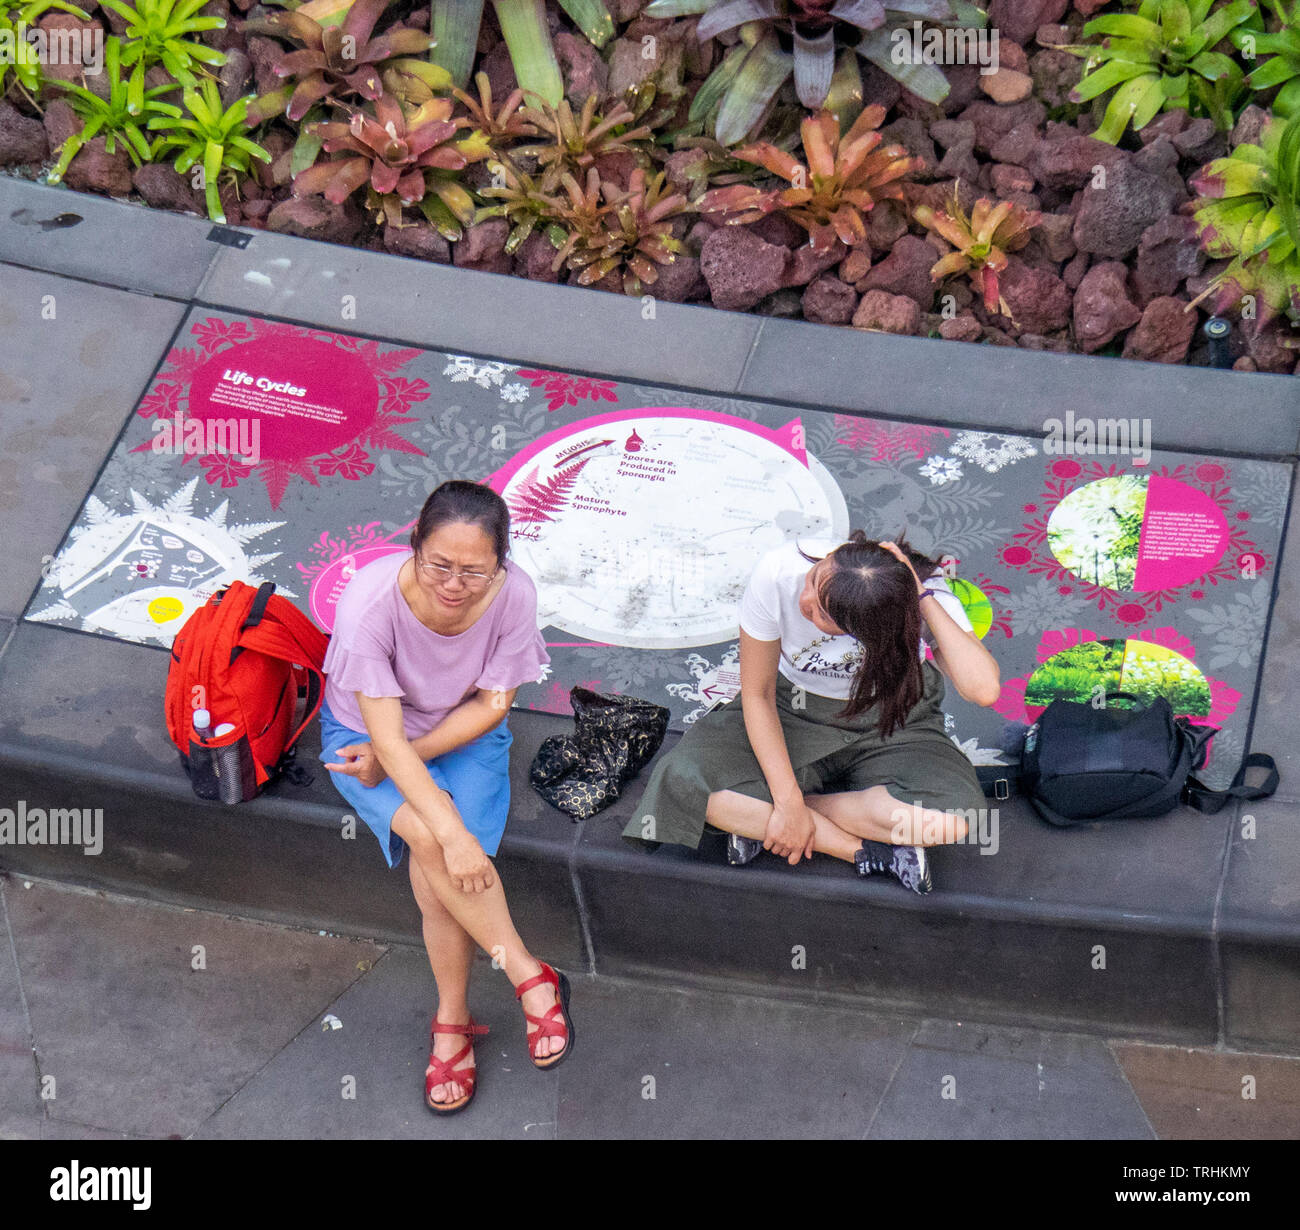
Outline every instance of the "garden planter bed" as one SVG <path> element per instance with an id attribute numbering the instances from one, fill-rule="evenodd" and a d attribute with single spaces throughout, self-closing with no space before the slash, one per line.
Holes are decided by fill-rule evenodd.
<path id="1" fill-rule="evenodd" d="M 740 225 L 699 210 L 709 155 L 704 149 L 641 145 L 597 155 L 592 165 L 615 192 L 632 186 L 637 163 L 666 172 L 665 192 L 690 197 L 693 207 L 665 218 L 665 234 L 681 246 L 634 295 L 820 324 L 1031 350 L 1096 354 L 1167 363 L 1205 364 L 1209 353 L 1198 327 L 1209 314 L 1209 301 L 1187 310 L 1229 262 L 1207 259 L 1190 213 L 1196 172 L 1231 149 L 1257 141 L 1268 113 L 1254 102 L 1243 106 L 1230 132 L 1180 109 L 1163 112 L 1116 146 L 1094 138 L 1098 110 L 1069 100 L 1085 62 L 1060 46 L 1081 43 L 1084 21 L 1097 13 L 1132 9 L 1088 0 L 993 0 L 988 25 L 999 34 L 1000 70 L 986 76 L 974 63 L 946 67 L 950 93 L 939 103 L 925 102 L 870 62 L 861 64 L 862 102 L 884 109 L 880 135 L 912 159 L 905 200 L 881 198 L 864 215 L 864 235 L 850 247 L 837 238 L 816 248 L 786 210 Z M 361 193 L 336 203 L 317 195 L 294 196 L 286 165 L 295 127 L 279 117 L 257 131 L 275 161 L 220 187 L 228 223 L 400 255 L 411 259 L 543 281 L 578 280 L 581 268 L 554 269 L 556 248 L 539 227 L 508 254 L 513 218 L 491 217 L 468 223 L 454 241 L 412 208 L 387 221 L 363 208 Z M 560 11 L 547 10 L 568 99 L 576 109 L 594 94 L 605 112 L 638 86 L 679 93 L 667 127 L 682 120 L 692 97 L 734 37 L 698 41 L 696 17 L 657 19 L 641 14 L 642 0 L 622 0 L 613 7 L 614 36 L 599 53 Z M 981 196 L 1041 215 L 1001 273 L 993 312 L 965 278 L 934 279 L 931 270 L 947 247 L 915 219 L 917 205 L 941 209 L 954 194 L 966 210 Z M 155 208 L 204 213 L 204 194 L 161 159 L 134 168 L 121 143 L 111 155 L 98 136 L 70 161 L 65 182 L 79 190 L 144 201 Z M 56 87 L 47 87 L 36 102 L 14 95 L 0 106 L 0 163 L 20 177 L 40 179 L 81 122 Z M 222 101 L 271 92 L 283 84 L 273 69 L 292 44 L 244 29 L 273 11 L 213 0 L 202 12 L 227 16 L 228 25 L 197 36 L 228 57 L 219 72 Z M 1286 374 L 1300 370 L 1293 329 L 1284 318 L 1260 326 L 1248 310 L 1232 331 L 1228 358 L 1239 370 Z M 516 85 L 511 58 L 490 5 L 479 34 L 475 66 L 488 76 L 498 107 Z M 383 11 L 379 28 L 428 29 L 428 9 L 397 2 Z M 458 174 L 481 206 L 490 206 L 488 162 L 478 160 Z M 625 268 L 590 281 L 596 288 L 618 294 L 630 288 Z M 91 20 L 121 33 L 123 20 L 105 8 Z M 77 18 L 50 12 L 40 24 L 65 28 Z"/>

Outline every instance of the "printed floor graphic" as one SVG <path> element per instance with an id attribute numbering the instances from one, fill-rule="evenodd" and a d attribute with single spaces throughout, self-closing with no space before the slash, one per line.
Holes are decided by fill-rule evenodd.
<path id="1" fill-rule="evenodd" d="M 958 594 L 1002 670 L 1003 694 L 994 710 L 976 708 L 948 690 L 949 733 L 973 760 L 990 759 L 1007 721 L 1030 722 L 1054 696 L 1088 700 L 1097 682 L 1147 698 L 1164 694 L 1177 712 L 1220 728 L 1204 780 L 1226 786 L 1242 757 L 1290 482 L 1286 464 L 1148 451 L 1124 437 L 1132 452 L 1080 454 L 1087 432 L 1056 406 L 1063 428 L 1052 440 L 892 422 L 515 366 L 196 307 L 133 413 L 26 613 L 28 619 L 164 648 L 193 611 L 229 580 L 272 581 L 328 632 L 339 595 L 356 569 L 405 545 L 426 493 L 448 477 L 488 481 L 512 508 L 512 557 L 535 579 L 551 665 L 540 682 L 520 688 L 515 705 L 567 714 L 572 685 L 642 696 L 667 705 L 678 730 L 737 687 L 737 604 L 757 556 L 793 537 L 844 537 L 852 527 L 884 539 L 905 532 L 917 548 L 950 561 Z"/>

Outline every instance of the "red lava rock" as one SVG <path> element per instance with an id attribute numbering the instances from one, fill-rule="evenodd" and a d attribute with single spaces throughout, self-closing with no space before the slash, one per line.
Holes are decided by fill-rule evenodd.
<path id="1" fill-rule="evenodd" d="M 981 340 L 983 335 L 983 327 L 972 312 L 962 312 L 956 316 L 942 321 L 938 328 L 940 335 L 946 340 L 973 342 Z"/>
<path id="2" fill-rule="evenodd" d="M 1182 204 L 1190 198 L 1184 178 L 1179 171 L 1179 153 L 1171 140 L 1161 137 L 1134 154 L 1131 160 L 1132 166 L 1160 178 L 1168 188 L 1175 205 Z"/>
<path id="3" fill-rule="evenodd" d="M 1073 218 L 1066 214 L 1044 212 L 1037 227 L 1032 230 L 1029 244 L 1021 255 L 1027 262 L 1039 256 L 1058 265 L 1071 259 L 1077 250 L 1073 240 Z"/>
<path id="4" fill-rule="evenodd" d="M 1143 169 L 1134 161 L 1115 163 L 1106 173 L 1104 188 L 1091 184 L 1083 189 L 1073 231 L 1074 241 L 1080 250 L 1115 259 L 1124 258 L 1136 248 L 1144 231 L 1158 220 L 1169 215 L 1178 203 L 1177 194 L 1164 178 Z"/>
<path id="5" fill-rule="evenodd" d="M 1010 256 L 1006 270 L 999 276 L 999 289 L 1010 310 L 1011 319 L 1020 331 L 1043 334 L 1064 328 L 1070 323 L 1073 301 L 1073 295 L 1062 279 L 1052 270 L 1031 267 L 1018 257 Z"/>
<path id="6" fill-rule="evenodd" d="M 561 31 L 554 36 L 553 42 L 563 78 L 566 96 L 573 108 L 580 109 L 591 95 L 603 96 L 610 71 L 597 49 L 585 38 L 580 38 L 567 31 Z"/>
<path id="7" fill-rule="evenodd" d="M 987 7 L 989 27 L 999 29 L 1001 38 L 1024 44 L 1040 25 L 1059 21 L 1065 14 L 1069 6 L 1069 0 L 991 0 Z"/>
<path id="8" fill-rule="evenodd" d="M 783 286 L 788 287 L 806 286 L 812 280 L 844 260 L 848 250 L 842 242 L 836 240 L 832 245 L 823 251 L 816 251 L 806 242 L 793 250 L 783 278 Z"/>
<path id="9" fill-rule="evenodd" d="M 902 95 L 903 89 L 900 83 L 875 65 L 867 61 L 860 61 L 863 87 L 863 101 L 865 105 L 880 104 L 888 113 L 896 106 Z M 949 69 L 950 83 L 954 71 Z"/>
<path id="10" fill-rule="evenodd" d="M 1253 358 L 1247 355 L 1243 355 L 1234 361 L 1232 365 L 1232 370 L 1242 372 L 1252 373 L 1258 371 L 1258 366 Z"/>
<path id="11" fill-rule="evenodd" d="M 894 295 L 906 295 L 927 310 L 934 299 L 934 284 L 929 272 L 939 258 L 939 254 L 931 244 L 915 236 L 905 234 L 897 242 L 887 257 L 873 265 L 856 287 L 861 292 L 882 290 Z"/>
<path id="12" fill-rule="evenodd" d="M 1037 146 L 1030 168 L 1040 184 L 1050 188 L 1065 190 L 1075 190 L 1094 179 L 1098 166 L 1108 172 L 1128 160 L 1129 155 L 1116 147 L 1087 136 L 1075 134 L 1054 140 L 1049 132 L 1048 138 Z"/>
<path id="13" fill-rule="evenodd" d="M 958 145 L 967 144 L 973 146 L 975 141 L 975 126 L 968 121 L 949 119 L 943 119 L 932 123 L 930 130 L 931 136 L 935 142 L 946 150 Z"/>
<path id="14" fill-rule="evenodd" d="M 1111 1 L 1109 0 L 1074 0 L 1074 7 L 1079 14 L 1085 17 L 1090 17 Z"/>
<path id="15" fill-rule="evenodd" d="M 684 246 L 695 255 L 699 255 L 704 243 L 710 235 L 717 231 L 718 227 L 703 220 L 697 220 L 689 225 L 687 233 L 684 238 Z"/>
<path id="16" fill-rule="evenodd" d="M 1046 107 L 1036 99 L 1028 99 L 1022 102 L 1001 105 L 988 101 L 979 100 L 972 103 L 962 112 L 959 118 L 974 124 L 976 129 L 976 148 L 987 153 L 1003 137 L 1021 124 L 1041 125 L 1046 117 Z"/>
<path id="17" fill-rule="evenodd" d="M 1283 320 L 1273 320 L 1257 329 L 1252 328 L 1248 322 L 1245 327 L 1245 338 L 1249 355 L 1255 362 L 1260 372 L 1286 374 L 1291 372 L 1297 361 L 1297 351 L 1286 346 L 1286 342 L 1300 341 L 1296 336 L 1298 330 L 1293 330 Z"/>
<path id="18" fill-rule="evenodd" d="M 490 218 L 466 228 L 462 239 L 455 244 L 452 256 L 453 262 L 457 267 L 496 273 L 509 273 L 511 259 L 503 250 L 511 228 L 505 218 Z"/>
<path id="19" fill-rule="evenodd" d="M 1062 107 L 1068 103 L 1071 92 L 1082 78 L 1084 59 L 1062 50 L 1047 49 L 1036 53 L 1030 59 L 1030 74 L 1033 80 L 1036 96 L 1051 108 Z"/>
<path id="20" fill-rule="evenodd" d="M 839 277 L 846 283 L 853 284 L 862 279 L 871 268 L 873 256 L 870 248 L 860 245 L 854 247 L 844 259 L 838 271 Z"/>
<path id="21" fill-rule="evenodd" d="M 809 284 L 802 297 L 802 308 L 805 319 L 819 323 L 837 325 L 848 325 L 853 317 L 858 301 L 858 295 L 852 286 L 829 274 L 823 274 Z"/>
<path id="22" fill-rule="evenodd" d="M 1004 331 L 993 326 L 985 326 L 982 331 L 984 341 L 993 345 L 1007 347 L 1016 347 L 1017 342 Z"/>
<path id="23" fill-rule="evenodd" d="M 1045 22 L 1038 27 L 1035 32 L 1035 42 L 1041 47 L 1050 49 L 1073 43 L 1074 39 L 1069 26 L 1053 22 Z"/>
<path id="24" fill-rule="evenodd" d="M 481 58 L 478 70 L 488 74 L 493 100 L 505 100 L 518 86 L 508 46 L 503 40 Z"/>
<path id="25" fill-rule="evenodd" d="M 802 305 L 800 292 L 792 288 L 781 288 L 760 302 L 755 309 L 756 314 L 777 319 L 800 319 L 802 315 Z"/>
<path id="26" fill-rule="evenodd" d="M 259 95 L 277 90 L 286 84 L 286 80 L 275 75 L 272 67 L 283 58 L 284 49 L 279 42 L 269 37 L 258 35 L 249 35 L 246 40 L 246 52 L 253 66 L 255 86 Z"/>
<path id="27" fill-rule="evenodd" d="M 873 252 L 888 251 L 902 235 L 906 234 L 909 228 L 909 213 L 902 203 L 892 200 L 885 200 L 874 205 L 867 215 L 867 243 Z"/>
<path id="28" fill-rule="evenodd" d="M 365 215 L 351 199 L 338 206 L 318 196 L 286 199 L 276 205 L 267 217 L 266 226 L 268 230 L 321 241 L 344 244 L 354 242 L 361 230 Z"/>
<path id="29" fill-rule="evenodd" d="M 933 140 L 930 136 L 929 125 L 917 118 L 905 117 L 896 120 L 880 129 L 883 144 L 900 144 L 909 155 L 920 160 L 921 164 L 918 175 L 928 177 L 934 174 L 938 165 L 938 160 Z"/>
<path id="30" fill-rule="evenodd" d="M 383 232 L 383 242 L 385 250 L 397 255 L 439 263 L 450 263 L 451 251 L 448 240 L 427 223 L 417 223 L 412 225 L 397 227 L 385 225 Z"/>
<path id="31" fill-rule="evenodd" d="M 1032 168 L 1035 155 L 1042 138 L 1035 124 L 1022 124 L 1011 130 L 993 146 L 990 155 L 997 162 L 1028 168 Z"/>
<path id="32" fill-rule="evenodd" d="M 1126 358 L 1165 363 L 1181 363 L 1185 358 L 1198 323 L 1198 315 L 1195 309 L 1188 311 L 1186 301 L 1169 296 L 1154 298 L 1147 306 L 1138 324 L 1127 337 L 1122 354 Z"/>
<path id="33" fill-rule="evenodd" d="M 767 242 L 743 227 L 721 227 L 707 238 L 701 250 L 701 267 L 715 307 L 733 310 L 746 310 L 779 288 L 789 256 L 788 248 Z"/>
<path id="34" fill-rule="evenodd" d="M 219 69 L 220 96 L 224 107 L 230 107 L 234 102 L 247 93 L 252 82 L 253 72 L 252 62 L 243 50 L 236 47 L 226 51 L 227 59 L 226 64 Z"/>
<path id="35" fill-rule="evenodd" d="M 193 188 L 188 178 L 181 175 L 170 164 L 160 163 L 148 163 L 136 169 L 132 178 L 135 189 L 152 207 L 205 215 L 206 209 L 203 194 Z"/>
<path id="36" fill-rule="evenodd" d="M 998 44 L 998 67 L 1025 73 L 1028 69 L 1028 61 L 1026 53 L 1022 45 L 1027 39 L 1013 35 L 1004 27 L 1000 32 Z"/>
<path id="37" fill-rule="evenodd" d="M 658 266 L 658 281 L 646 286 L 645 293 L 667 302 L 682 302 L 701 297 L 708 292 L 701 274 L 701 265 L 699 259 L 684 251 L 679 251 L 672 262 Z"/>
<path id="38" fill-rule="evenodd" d="M 1190 121 L 1186 128 L 1173 138 L 1173 143 L 1181 156 L 1202 165 L 1216 158 L 1225 156 L 1228 150 L 1226 135 L 1218 131 L 1212 120 L 1204 116 Z"/>
<path id="39" fill-rule="evenodd" d="M 1126 284 L 1127 270 L 1121 261 L 1108 261 L 1091 268 L 1084 277 L 1074 297 L 1073 316 L 1076 340 L 1084 353 L 1091 353 L 1105 346 L 1120 333 L 1137 323 L 1142 318 L 1142 312 L 1129 298 Z"/>
<path id="40" fill-rule="evenodd" d="M 45 77 L 84 85 L 90 89 L 95 83 L 95 78 L 104 74 L 90 74 L 82 81 L 83 63 L 81 57 L 84 34 L 94 38 L 102 38 L 104 32 L 98 22 L 83 21 L 69 13 L 51 12 L 40 18 L 36 25 L 47 33 L 47 61 L 40 66 Z M 87 39 L 88 48 L 93 49 L 94 44 Z"/>
<path id="41" fill-rule="evenodd" d="M 989 174 L 993 189 L 1000 197 L 1005 197 L 1014 192 L 1028 193 L 1032 191 L 1035 182 L 1033 176 L 1021 167 L 1005 164 L 995 164 L 991 166 Z"/>
<path id="42" fill-rule="evenodd" d="M 640 165 L 635 154 L 630 151 L 615 151 L 598 156 L 593 162 L 603 181 L 615 183 L 624 189 L 628 187 L 631 174 Z"/>
<path id="43" fill-rule="evenodd" d="M 1056 353 L 1070 353 L 1072 349 L 1067 338 L 1060 335 L 1046 335 L 1034 333 L 1021 333 L 1016 342 L 1019 348 L 1036 351 L 1046 351 Z"/>
<path id="44" fill-rule="evenodd" d="M 1182 215 L 1170 215 L 1155 222 L 1143 232 L 1139 242 L 1136 265 L 1133 275 L 1133 284 L 1139 304 L 1146 305 L 1159 296 L 1170 296 L 1185 279 L 1198 274 L 1205 265 L 1206 257 L 1197 240 L 1197 228 L 1193 219 Z"/>
<path id="45" fill-rule="evenodd" d="M 972 144 L 962 143 L 947 150 L 937 169 L 937 173 L 944 178 L 959 179 L 965 182 L 974 183 L 979 180 L 983 168 L 981 162 L 975 157 Z"/>
<path id="46" fill-rule="evenodd" d="M 776 211 L 752 223 L 746 224 L 745 229 L 770 244 L 792 248 L 808 241 L 809 232 L 790 219 L 784 212 Z"/>
<path id="47" fill-rule="evenodd" d="M 1229 148 L 1234 149 L 1241 144 L 1257 144 L 1264 124 L 1268 117 L 1268 112 L 1252 102 L 1240 114 L 1228 137 Z"/>
<path id="48" fill-rule="evenodd" d="M 0 100 L 0 166 L 44 163 L 48 155 L 49 148 L 45 130 L 41 120 L 24 116 L 8 103 Z"/>
<path id="49" fill-rule="evenodd" d="M 919 330 L 923 312 L 916 301 L 904 295 L 893 295 L 881 290 L 869 290 L 862 297 L 852 317 L 853 328 L 914 336 Z"/>
<path id="50" fill-rule="evenodd" d="M 945 71 L 950 87 L 949 95 L 943 100 L 942 107 L 946 115 L 955 115 L 980 96 L 979 82 L 981 77 L 978 64 L 946 66 Z"/>
<path id="51" fill-rule="evenodd" d="M 1077 290 L 1081 283 L 1089 267 L 1091 258 L 1088 253 L 1079 252 L 1068 262 L 1062 272 L 1062 277 L 1068 287 L 1072 290 Z"/>
<path id="52" fill-rule="evenodd" d="M 116 141 L 116 153 L 108 154 L 106 148 L 106 138 L 101 135 L 92 139 L 75 155 L 64 176 L 64 183 L 74 190 L 100 192 L 117 198 L 126 196 L 132 191 L 132 164 L 121 140 Z"/>
<path id="53" fill-rule="evenodd" d="M 1145 146 L 1162 137 L 1171 141 L 1188 126 L 1189 116 L 1185 110 L 1179 108 L 1171 111 L 1159 113 L 1142 128 L 1137 134 L 1141 144 Z"/>
<path id="54" fill-rule="evenodd" d="M 980 84 L 982 91 L 996 102 L 1002 104 L 1018 103 L 1029 97 L 1033 90 L 1033 80 L 1028 73 L 1000 67 L 995 73 L 982 76 Z"/>

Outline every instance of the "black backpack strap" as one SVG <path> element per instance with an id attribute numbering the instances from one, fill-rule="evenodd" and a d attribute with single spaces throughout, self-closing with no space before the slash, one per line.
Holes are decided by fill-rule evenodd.
<path id="1" fill-rule="evenodd" d="M 262 621 L 271 597 L 274 593 L 276 587 L 274 582 L 267 581 L 262 583 L 259 587 L 248 614 L 240 629 L 241 633 L 257 626 Z"/>
<path id="2" fill-rule="evenodd" d="M 1273 757 L 1263 753 L 1251 753 L 1245 757 L 1228 790 L 1215 792 L 1194 778 L 1188 777 L 1182 800 L 1189 806 L 1204 813 L 1213 814 L 1221 810 L 1231 799 L 1256 800 L 1272 797 L 1280 783 L 1280 777 Z M 1246 773 L 1249 768 L 1260 768 L 1266 770 L 1267 776 L 1261 786 L 1249 787 L 1244 784 Z"/>

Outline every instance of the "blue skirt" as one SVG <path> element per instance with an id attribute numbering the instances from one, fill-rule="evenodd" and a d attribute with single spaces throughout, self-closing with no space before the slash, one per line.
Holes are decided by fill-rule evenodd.
<path id="1" fill-rule="evenodd" d="M 450 794 L 468 831 L 475 836 L 489 857 L 496 856 L 507 821 L 510 799 L 508 754 L 513 738 L 505 720 L 472 742 L 424 763 L 433 782 Z M 330 775 L 336 789 L 376 836 L 391 869 L 400 862 L 407 843 L 391 829 L 392 818 L 405 799 L 393 781 L 387 778 L 374 787 L 366 787 L 354 776 L 331 770 Z M 350 744 L 371 742 L 369 734 L 344 726 L 324 702 L 321 707 L 322 762 L 338 761 L 338 750 Z"/>

